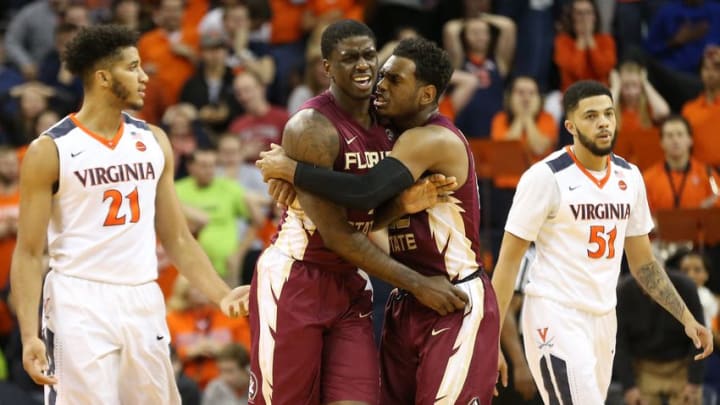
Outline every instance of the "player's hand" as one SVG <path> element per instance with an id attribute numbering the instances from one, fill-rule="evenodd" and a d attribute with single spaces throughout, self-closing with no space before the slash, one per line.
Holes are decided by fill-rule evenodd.
<path id="1" fill-rule="evenodd" d="M 496 381 L 496 385 L 494 389 L 494 396 L 498 396 L 499 392 L 497 386 L 497 382 L 501 383 L 503 387 L 507 387 L 508 383 L 508 368 L 507 363 L 502 350 L 498 349 L 498 381 Z"/>
<path id="2" fill-rule="evenodd" d="M 280 179 L 292 183 L 294 179 L 295 170 L 297 163 L 286 155 L 285 150 L 279 145 L 275 144 L 271 144 L 271 150 L 260 152 L 260 159 L 257 160 L 255 164 L 261 170 L 264 180 L 267 181 L 271 178 Z"/>
<path id="3" fill-rule="evenodd" d="M 220 307 L 223 313 L 227 316 L 233 318 L 241 316 L 247 316 L 249 312 L 249 303 L 250 285 L 243 285 L 235 288 L 223 298 L 220 304 Z"/>
<path id="4" fill-rule="evenodd" d="M 268 192 L 274 201 L 275 201 L 282 206 L 287 207 L 291 206 L 296 197 L 296 192 L 293 186 L 289 183 L 285 181 L 276 179 L 268 179 Z"/>
<path id="5" fill-rule="evenodd" d="M 23 342 L 23 366 L 25 370 L 35 383 L 43 385 L 50 385 L 57 384 L 57 379 L 53 376 L 46 374 L 48 370 L 48 363 L 46 355 L 46 347 L 43 341 L 39 337 L 34 337 Z"/>
<path id="6" fill-rule="evenodd" d="M 713 352 L 713 336 L 709 329 L 700 324 L 696 320 L 692 319 L 685 327 L 685 332 L 689 338 L 693 341 L 694 346 L 698 349 L 702 348 L 703 352 L 694 356 L 694 360 L 700 360 L 706 358 Z"/>
<path id="7" fill-rule="evenodd" d="M 410 291 L 422 304 L 434 310 L 442 316 L 446 315 L 457 310 L 464 309 L 469 300 L 466 294 L 447 280 L 446 276 L 437 276 L 429 277 L 421 276 L 421 281 L 416 291 Z"/>
<path id="8" fill-rule="evenodd" d="M 398 200 L 404 212 L 408 214 L 411 214 L 423 211 L 439 202 L 443 202 L 447 201 L 449 197 L 449 193 L 457 187 L 457 182 L 454 176 L 447 177 L 442 174 L 436 173 L 418 180 L 414 185 L 403 191 L 400 195 Z"/>
<path id="9" fill-rule="evenodd" d="M 527 364 L 522 364 L 514 368 L 513 372 L 513 376 L 514 388 L 526 401 L 531 399 L 535 396 L 537 389 L 533 380 L 531 373 Z"/>
<path id="10" fill-rule="evenodd" d="M 641 396 L 639 388 L 633 387 L 625 392 L 624 396 L 625 404 L 628 405 L 647 405 L 647 403 Z"/>

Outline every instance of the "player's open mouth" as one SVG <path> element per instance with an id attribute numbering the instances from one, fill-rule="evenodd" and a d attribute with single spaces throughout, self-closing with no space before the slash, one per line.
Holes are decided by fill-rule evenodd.
<path id="1" fill-rule="evenodd" d="M 373 102 L 376 107 L 383 107 L 387 105 L 388 104 L 388 100 L 380 94 L 376 93 Z"/>
<path id="2" fill-rule="evenodd" d="M 370 75 L 356 75 L 358 76 L 353 76 L 353 81 L 357 87 L 366 90 L 364 89 L 369 89 L 372 85 L 372 76 Z"/>

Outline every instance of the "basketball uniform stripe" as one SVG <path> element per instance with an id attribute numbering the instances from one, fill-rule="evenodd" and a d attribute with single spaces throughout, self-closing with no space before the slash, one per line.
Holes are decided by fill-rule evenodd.
<path id="1" fill-rule="evenodd" d="M 470 300 L 466 307 L 466 313 L 455 341 L 453 354 L 449 358 L 441 384 L 435 397 L 437 405 L 446 405 L 455 404 L 458 397 L 461 393 L 467 379 L 467 375 L 473 355 L 477 336 L 484 314 L 484 287 L 481 277 L 468 282 L 456 285 L 467 293 Z"/>
<path id="2" fill-rule="evenodd" d="M 554 376 L 563 405 L 571 405 L 573 404 L 571 392 L 568 378 L 567 365 L 565 361 L 551 354 L 550 357 Z"/>
<path id="3" fill-rule="evenodd" d="M 547 360 L 545 356 L 542 356 L 540 362 L 540 367 L 543 383 L 545 389 L 548 394 L 549 401 L 549 405 L 560 405 L 557 395 L 554 388 L 550 372 L 547 364 Z"/>
<path id="4" fill-rule="evenodd" d="M 449 202 L 436 205 L 427 210 L 429 229 L 437 251 L 441 254 L 444 261 L 444 267 L 450 279 L 464 279 L 477 270 L 478 256 L 473 249 L 472 241 L 467 237 L 464 220 L 465 211 L 461 201 L 451 196 Z"/>
<path id="5" fill-rule="evenodd" d="M 44 328 L 43 339 L 45 343 L 47 352 L 48 370 L 48 375 L 54 375 L 56 370 L 55 369 L 55 345 L 54 332 L 48 328 Z M 57 392 L 54 385 L 48 385 L 47 397 L 48 403 L 50 405 L 55 405 L 57 400 Z"/>
<path id="6" fill-rule="evenodd" d="M 282 253 L 276 248 L 271 247 L 260 257 L 257 267 L 257 281 L 258 307 L 260 323 L 259 328 L 259 365 L 262 375 L 262 393 L 266 403 L 271 405 L 273 390 L 273 375 L 275 347 L 275 340 L 273 336 L 277 328 L 277 303 L 280 298 L 283 287 L 289 276 L 293 260 Z"/>

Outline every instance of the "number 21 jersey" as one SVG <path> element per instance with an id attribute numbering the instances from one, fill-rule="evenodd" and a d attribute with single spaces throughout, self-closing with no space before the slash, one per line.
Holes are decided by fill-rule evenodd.
<path id="1" fill-rule="evenodd" d="M 123 113 L 120 127 L 112 140 L 105 139 L 87 129 L 72 115 L 65 117 L 46 132 L 54 141 L 58 150 L 59 170 L 57 190 L 53 196 L 50 221 L 48 229 L 48 248 L 50 256 L 50 268 L 63 274 L 84 279 L 115 284 L 137 285 L 154 280 L 157 276 L 156 237 L 154 225 L 156 190 L 165 162 L 162 150 L 147 124 Z"/>

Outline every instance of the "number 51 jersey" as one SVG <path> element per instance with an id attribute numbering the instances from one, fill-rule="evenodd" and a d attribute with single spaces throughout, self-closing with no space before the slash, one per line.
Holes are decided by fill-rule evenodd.
<path id="1" fill-rule="evenodd" d="M 53 197 L 48 234 L 48 247 L 50 258 L 50 268 L 63 274 L 84 279 L 115 284 L 137 285 L 157 279 L 156 237 L 154 225 L 156 190 L 165 163 L 162 149 L 146 123 L 123 112 L 121 125 L 113 139 L 105 139 L 85 128 L 72 113 L 45 132 L 54 140 L 58 151 L 59 171 L 57 190 Z"/>
<path id="2" fill-rule="evenodd" d="M 532 166 L 522 177 L 518 185 L 505 230 L 520 238 L 536 243 L 536 258 L 530 268 L 525 294 L 553 300 L 567 306 L 596 314 L 604 314 L 614 309 L 616 302 L 616 287 L 620 269 L 625 238 L 649 234 L 653 226 L 642 176 L 637 168 L 614 154 L 609 154 L 606 169 L 600 173 L 592 173 L 580 164 L 569 146 L 554 153 Z"/>

